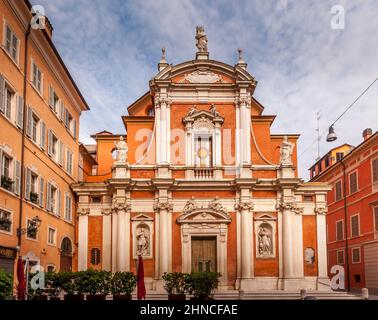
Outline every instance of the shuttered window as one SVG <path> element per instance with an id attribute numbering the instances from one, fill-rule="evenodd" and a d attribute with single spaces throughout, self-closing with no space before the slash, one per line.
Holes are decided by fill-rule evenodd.
<path id="1" fill-rule="evenodd" d="M 39 206 L 42 207 L 43 207 L 44 201 L 44 179 L 45 178 L 41 177 L 39 179 Z"/>
<path id="2" fill-rule="evenodd" d="M 19 43 L 19 41 L 16 35 L 11 28 L 7 25 L 6 24 L 5 38 L 5 42 L 4 46 L 5 50 L 17 64 L 18 61 Z"/>
<path id="3" fill-rule="evenodd" d="M 337 182 L 336 181 L 335 188 L 335 201 L 337 201 L 341 200 L 342 196 L 342 184 L 341 180 Z"/>
<path id="4" fill-rule="evenodd" d="M 36 62 L 32 61 L 32 83 L 36 90 L 41 94 L 42 94 L 42 73 L 41 71 L 35 63 Z"/>
<path id="5" fill-rule="evenodd" d="M 378 232 L 378 207 L 375 207 L 374 210 L 375 226 L 375 231 Z"/>
<path id="6" fill-rule="evenodd" d="M 336 222 L 336 240 L 338 241 L 343 240 L 344 237 L 343 232 L 343 220 L 341 220 Z"/>
<path id="7" fill-rule="evenodd" d="M 345 263 L 344 256 L 344 250 L 340 250 L 336 252 L 337 256 L 337 264 L 343 264 Z"/>
<path id="8" fill-rule="evenodd" d="M 66 168 L 67 174 L 68 172 L 71 176 L 72 175 L 73 159 L 73 155 L 71 151 L 67 148 L 66 151 Z"/>
<path id="9" fill-rule="evenodd" d="M 22 129 L 23 127 L 23 121 L 24 105 L 24 101 L 23 97 L 19 95 L 17 98 L 17 108 L 16 123 L 18 127 Z"/>
<path id="10" fill-rule="evenodd" d="M 378 182 L 378 158 L 377 158 L 372 161 L 372 170 L 373 182 L 376 183 Z"/>
<path id="11" fill-rule="evenodd" d="M 4 77 L 0 74 L 0 112 L 4 113 L 5 111 L 5 81 Z"/>
<path id="12" fill-rule="evenodd" d="M 360 263 L 360 248 L 352 248 L 352 263 Z"/>
<path id="13" fill-rule="evenodd" d="M 357 179 L 357 172 L 350 173 L 349 178 L 350 194 L 352 194 L 356 192 L 357 192 L 358 188 Z"/>
<path id="14" fill-rule="evenodd" d="M 65 199 L 65 220 L 72 222 L 72 200 L 71 196 L 67 193 L 66 192 Z"/>
<path id="15" fill-rule="evenodd" d="M 14 190 L 13 190 L 16 195 L 20 195 L 21 175 L 21 166 L 20 161 L 16 160 L 15 159 L 14 166 Z"/>
<path id="16" fill-rule="evenodd" d="M 351 235 L 352 237 L 356 237 L 359 236 L 359 216 L 357 215 L 351 217 Z"/>

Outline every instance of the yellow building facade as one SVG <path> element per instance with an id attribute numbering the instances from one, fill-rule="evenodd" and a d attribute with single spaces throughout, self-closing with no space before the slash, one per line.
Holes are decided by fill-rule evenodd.
<path id="1" fill-rule="evenodd" d="M 0 0 L 0 7 L 0 143 L 0 162 L 1 176 L 0 199 L 0 268 L 15 273 L 15 259 L 19 254 L 32 265 L 39 264 L 47 270 L 71 270 L 75 253 L 75 200 L 69 186 L 78 180 L 79 144 L 79 119 L 81 112 L 89 108 L 63 62 L 52 41 L 52 27 L 47 18 L 43 21 L 38 21 L 42 27 L 31 27 L 33 15 L 29 1 Z"/>

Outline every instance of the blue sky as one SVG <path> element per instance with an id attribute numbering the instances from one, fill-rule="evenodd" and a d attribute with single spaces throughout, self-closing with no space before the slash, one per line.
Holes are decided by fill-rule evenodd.
<path id="1" fill-rule="evenodd" d="M 322 133 L 378 74 L 378 1 L 370 0 L 329 1 L 291 0 L 206 1 L 188 0 L 146 0 L 140 1 L 102 0 L 32 0 L 33 4 L 43 5 L 54 27 L 53 40 L 92 110 L 82 115 L 80 136 L 84 143 L 93 143 L 89 135 L 105 129 L 117 133 L 123 133 L 124 129 L 120 116 L 126 114 L 126 107 L 148 90 L 148 81 L 156 74 L 162 46 L 166 46 L 168 62 L 174 64 L 193 59 L 195 55 L 195 25 L 204 24 L 209 41 L 210 58 L 234 65 L 237 59 L 237 48 L 241 47 L 250 73 L 259 81 L 254 95 L 265 107 L 265 114 L 276 114 L 277 118 L 272 128 L 272 133 L 299 133 L 299 166 L 301 177 L 308 178 L 307 170 L 317 157 L 317 144 L 312 144 L 316 136 L 316 111 L 321 113 L 320 127 Z M 378 83 L 335 125 L 339 140 L 327 144 L 324 137 L 321 141 L 321 155 L 329 149 L 345 142 L 357 145 L 362 141 L 361 131 L 367 127 L 378 130 Z M 331 29 L 331 8 L 335 5 L 342 5 L 345 9 L 345 28 L 341 30 Z"/>

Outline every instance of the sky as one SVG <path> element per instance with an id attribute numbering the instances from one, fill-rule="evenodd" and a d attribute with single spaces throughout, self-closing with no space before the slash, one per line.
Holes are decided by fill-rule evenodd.
<path id="1" fill-rule="evenodd" d="M 42 5 L 54 28 L 53 41 L 89 105 L 91 110 L 81 116 L 80 140 L 85 143 L 94 143 L 90 135 L 103 130 L 119 133 L 125 132 L 120 115 L 127 115 L 127 106 L 148 91 L 148 82 L 157 72 L 157 64 L 161 57 L 161 47 L 165 46 L 168 63 L 175 64 L 194 59 L 196 50 L 194 37 L 196 25 L 204 25 L 207 34 L 210 58 L 234 65 L 237 61 L 239 47 L 243 49 L 243 56 L 248 64 L 248 71 L 259 81 L 253 96 L 265 106 L 264 114 L 278 115 L 272 127 L 272 133 L 297 133 L 301 135 L 298 146 L 298 164 L 300 176 L 306 180 L 308 176 L 308 169 L 317 159 L 316 129 L 317 125 L 316 112 L 320 113 L 320 133 L 324 133 L 343 111 L 378 75 L 378 0 L 324 0 L 320 1 L 300 0 L 208 0 L 145 0 L 141 1 L 101 0 L 32 0 L 33 5 Z M 320 156 L 330 149 L 344 143 L 358 145 L 362 140 L 362 130 L 370 126 L 374 132 L 378 130 L 378 81 L 334 126 L 339 139 L 331 143 L 326 142 L 324 134 L 320 142 Z"/>

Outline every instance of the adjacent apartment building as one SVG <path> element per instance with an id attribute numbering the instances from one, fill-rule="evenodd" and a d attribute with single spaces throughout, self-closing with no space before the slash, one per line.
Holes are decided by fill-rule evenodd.
<path id="1" fill-rule="evenodd" d="M 1 0 L 0 5 L 0 140 L 0 168 L 1 176 L 0 199 L 0 268 L 15 273 L 15 258 L 19 255 L 30 261 L 30 265 L 39 264 L 47 270 L 70 270 L 75 252 L 75 200 L 70 185 L 78 180 L 79 145 L 79 120 L 81 113 L 89 108 L 66 67 L 52 41 L 53 28 L 46 17 L 43 29 L 30 27 L 32 18 L 31 5 L 27 0 L 23 1 Z M 42 25 L 43 21 L 37 21 Z"/>
<path id="2" fill-rule="evenodd" d="M 371 128 L 363 131 L 364 142 L 354 148 L 346 145 L 331 150 L 344 153 L 336 162 L 329 166 L 325 166 L 325 157 L 332 155 L 329 153 L 311 168 L 312 181 L 320 181 L 327 182 L 333 186 L 332 190 L 328 192 L 327 201 L 328 205 L 327 222 L 328 270 L 335 264 L 344 266 L 346 274 L 346 285 L 352 289 L 366 287 L 370 289 L 378 289 L 378 132 L 372 134 Z"/>

